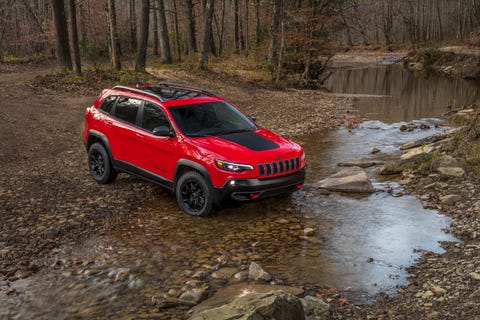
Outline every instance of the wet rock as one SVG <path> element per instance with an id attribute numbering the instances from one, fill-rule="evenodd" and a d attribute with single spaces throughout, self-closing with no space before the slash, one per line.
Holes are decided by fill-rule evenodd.
<path id="1" fill-rule="evenodd" d="M 371 160 L 365 160 L 363 161 L 359 161 L 345 162 L 341 162 L 337 164 L 338 166 L 345 167 L 355 167 L 366 168 L 378 165 L 384 164 L 384 162 Z"/>
<path id="2" fill-rule="evenodd" d="M 239 272 L 238 272 L 233 276 L 236 281 L 246 281 L 248 279 L 249 275 L 250 274 L 246 271 L 241 271 Z"/>
<path id="3" fill-rule="evenodd" d="M 307 296 L 303 298 L 302 297 L 301 302 L 303 306 L 306 317 L 306 319 L 325 319 L 329 316 L 330 310 L 330 306 L 322 300 L 312 296 Z"/>
<path id="4" fill-rule="evenodd" d="M 276 220 L 277 223 L 282 224 L 288 224 L 289 222 L 289 221 L 283 218 L 280 218 Z"/>
<path id="5" fill-rule="evenodd" d="M 312 228 L 306 228 L 303 230 L 304 236 L 313 236 L 315 234 L 315 230 Z"/>
<path id="6" fill-rule="evenodd" d="M 212 273 L 212 278 L 216 279 L 220 279 L 227 280 L 231 278 L 234 274 L 238 272 L 238 269 L 234 268 L 227 267 L 219 269 L 215 272 Z"/>
<path id="7" fill-rule="evenodd" d="M 301 300 L 295 296 L 284 291 L 272 291 L 267 293 L 253 293 L 245 295 L 234 300 L 230 303 L 220 307 L 203 311 L 191 317 L 190 320 L 224 320 L 239 319 L 237 320 L 270 319 L 284 320 L 291 319 L 300 320 L 305 319 L 305 315 Z"/>
<path id="8" fill-rule="evenodd" d="M 201 280 L 205 278 L 206 278 L 207 274 L 206 272 L 201 270 L 202 271 L 196 271 L 192 276 L 192 278 Z"/>
<path id="9" fill-rule="evenodd" d="M 401 173 L 403 170 L 401 166 L 396 162 L 391 162 L 387 163 L 381 167 L 380 167 L 379 171 L 378 171 L 380 175 L 393 175 Z"/>
<path id="10" fill-rule="evenodd" d="M 441 204 L 448 205 L 452 205 L 462 200 L 463 198 L 462 196 L 455 194 L 451 194 L 449 195 L 441 196 L 439 199 Z"/>
<path id="11" fill-rule="evenodd" d="M 177 297 L 179 293 L 177 289 L 172 288 L 168 290 L 167 295 L 173 297 Z"/>
<path id="12" fill-rule="evenodd" d="M 207 298 L 208 294 L 205 288 L 194 288 L 194 289 L 188 290 L 181 294 L 178 300 L 179 302 L 183 304 L 192 306 L 196 305 Z"/>
<path id="13" fill-rule="evenodd" d="M 434 295 L 434 293 L 432 291 L 428 290 L 424 292 L 423 292 L 421 296 L 422 299 L 426 300 L 431 299 Z"/>
<path id="14" fill-rule="evenodd" d="M 337 173 L 325 179 L 320 181 L 313 185 L 318 189 L 326 189 L 330 191 L 344 192 L 355 193 L 370 193 L 374 192 L 373 186 L 366 174 L 365 171 L 358 167 L 353 167 L 344 169 Z"/>
<path id="15" fill-rule="evenodd" d="M 273 277 L 256 263 L 255 262 L 251 262 L 249 266 L 249 272 L 248 270 L 249 276 L 248 274 L 249 279 L 256 281 L 264 281 L 269 282 L 272 278 Z"/>
<path id="16" fill-rule="evenodd" d="M 371 153 L 372 154 L 376 154 L 380 152 L 381 152 L 381 150 L 377 148 L 372 148 Z"/>
<path id="17" fill-rule="evenodd" d="M 400 131 L 405 132 L 410 132 L 415 131 L 413 130 L 417 128 L 417 125 L 413 123 L 408 123 L 410 124 L 402 125 L 400 127 Z"/>
<path id="18" fill-rule="evenodd" d="M 455 177 L 462 177 L 465 173 L 464 169 L 460 167 L 439 167 L 437 170 L 440 174 L 444 176 Z"/>

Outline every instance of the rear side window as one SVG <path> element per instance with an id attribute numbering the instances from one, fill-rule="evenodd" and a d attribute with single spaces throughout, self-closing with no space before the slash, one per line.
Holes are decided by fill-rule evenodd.
<path id="1" fill-rule="evenodd" d="M 120 119 L 132 124 L 136 124 L 137 114 L 142 102 L 141 100 L 123 97 L 120 97 L 115 105 L 114 116 Z"/>
<path id="2" fill-rule="evenodd" d="M 116 100 L 117 96 L 110 96 L 106 98 L 99 108 L 102 111 L 108 114 L 111 114 L 112 110 L 113 107 Z"/>
<path id="3" fill-rule="evenodd" d="M 143 129 L 153 132 L 154 128 L 162 126 L 170 127 L 170 124 L 167 118 L 161 109 L 157 106 L 151 103 L 146 102 L 143 109 L 142 126 Z"/>

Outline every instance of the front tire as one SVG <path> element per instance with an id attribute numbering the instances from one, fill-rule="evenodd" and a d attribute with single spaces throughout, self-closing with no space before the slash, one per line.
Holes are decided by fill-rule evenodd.
<path id="1" fill-rule="evenodd" d="M 195 171 L 189 171 L 181 176 L 176 185 L 176 189 L 175 191 L 178 204 L 182 211 L 193 216 L 206 216 L 210 214 L 212 210 L 214 201 L 213 188 L 203 175 Z"/>
<path id="2" fill-rule="evenodd" d="M 101 184 L 106 184 L 114 181 L 117 175 L 117 173 L 114 169 L 112 165 L 108 154 L 105 148 L 102 144 L 98 143 L 93 143 L 89 149 L 88 156 L 88 160 L 90 171 L 90 173 L 94 180 Z"/>

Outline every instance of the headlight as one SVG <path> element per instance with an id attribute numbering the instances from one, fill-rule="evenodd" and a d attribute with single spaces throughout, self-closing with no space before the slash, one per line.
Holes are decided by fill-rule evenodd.
<path id="1" fill-rule="evenodd" d="M 301 160 L 304 161 L 306 157 L 305 152 L 304 150 L 301 156 Z"/>
<path id="2" fill-rule="evenodd" d="M 233 163 L 221 160 L 215 160 L 215 163 L 218 168 L 226 171 L 235 172 L 241 172 L 251 170 L 253 170 L 253 166 L 250 165 Z"/>

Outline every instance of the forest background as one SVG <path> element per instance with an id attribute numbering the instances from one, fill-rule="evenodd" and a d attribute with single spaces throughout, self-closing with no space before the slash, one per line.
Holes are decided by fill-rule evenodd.
<path id="1" fill-rule="evenodd" d="M 359 47 L 371 50 L 415 49 L 419 47 L 435 47 L 445 43 L 469 41 L 475 43 L 480 25 L 480 0 L 224 0 L 1 0 L 0 5 L 0 63 L 35 57 L 55 57 L 60 67 L 82 74 L 82 66 L 95 69 L 104 68 L 122 69 L 122 61 L 132 61 L 136 71 L 144 71 L 149 56 L 164 65 L 188 62 L 201 69 L 208 69 L 210 59 L 231 60 L 234 54 L 257 64 L 268 79 L 276 82 L 291 75 L 299 82 L 314 86 L 322 84 L 331 58 L 337 53 Z"/>

